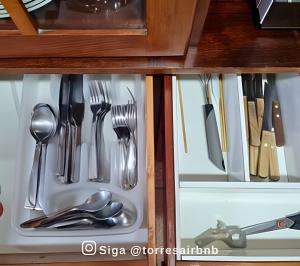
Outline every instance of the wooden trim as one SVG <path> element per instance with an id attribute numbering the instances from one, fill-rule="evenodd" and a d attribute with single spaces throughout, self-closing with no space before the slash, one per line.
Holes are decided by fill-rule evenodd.
<path id="1" fill-rule="evenodd" d="M 194 20 L 192 28 L 192 32 L 191 36 L 190 43 L 189 45 L 193 46 L 197 46 L 199 44 L 203 28 L 207 15 L 210 3 L 210 0 L 198 0 L 195 13 Z"/>
<path id="2" fill-rule="evenodd" d="M 147 188 L 148 202 L 147 206 L 148 212 L 148 248 L 156 248 L 155 227 L 155 165 L 154 158 L 155 154 L 154 149 L 154 111 L 153 88 L 153 76 L 146 76 L 146 125 L 147 155 Z M 148 254 L 148 266 L 156 266 L 156 254 Z"/>
<path id="3" fill-rule="evenodd" d="M 21 33 L 25 35 L 37 35 L 38 33 L 36 24 L 32 18 L 29 14 L 22 1 L 23 0 L 1 0 L 1 2 L 7 11 L 10 15 L 12 19 Z"/>
<path id="4" fill-rule="evenodd" d="M 176 241 L 175 208 L 175 191 L 174 168 L 174 158 L 173 135 L 173 124 L 172 101 L 172 76 L 169 75 L 164 77 L 164 122 L 165 158 L 165 191 L 166 189 L 165 198 L 165 215 L 167 223 L 166 224 L 166 247 L 172 249 L 176 247 Z M 174 254 L 169 255 L 165 254 L 165 266 L 171 266 L 175 265 L 176 259 Z"/>
<path id="5" fill-rule="evenodd" d="M 123 36 L 137 36 L 141 35 L 143 36 L 147 35 L 147 29 L 104 29 L 86 30 L 72 29 L 66 30 L 62 29 L 59 29 L 55 30 L 39 30 L 39 32 L 41 36 L 46 35 L 57 35 L 55 36 L 66 35 L 74 36 L 83 35 L 91 35 L 98 36 L 96 35 L 114 36 L 118 35 Z"/>
<path id="6" fill-rule="evenodd" d="M 0 264 L 2 266 L 22 266 L 20 265 L 27 266 L 147 266 L 147 260 L 142 260 L 144 261 L 138 260 L 140 261 L 115 261 L 95 262 L 77 262 L 67 263 L 63 263 L 47 264 L 49 263 L 44 264 L 38 263 L 39 262 L 32 264 L 14 264 L 16 265 L 8 264 Z"/>

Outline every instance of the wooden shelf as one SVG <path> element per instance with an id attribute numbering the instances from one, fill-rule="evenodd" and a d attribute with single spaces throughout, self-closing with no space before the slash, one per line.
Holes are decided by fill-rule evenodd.
<path id="1" fill-rule="evenodd" d="M 0 59 L 0 70 L 4 73 L 55 73 L 59 72 L 68 73 L 78 73 L 82 72 L 91 73 L 147 73 L 151 74 L 160 73 L 188 73 L 211 72 L 280 72 L 292 71 L 300 72 L 300 32 L 293 30 L 261 30 L 256 27 L 254 21 L 252 4 L 256 1 L 248 0 L 214 0 L 211 3 L 200 43 L 197 47 L 189 47 L 186 57 L 141 57 L 119 58 L 43 58 L 35 59 L 31 58 L 23 59 Z"/>

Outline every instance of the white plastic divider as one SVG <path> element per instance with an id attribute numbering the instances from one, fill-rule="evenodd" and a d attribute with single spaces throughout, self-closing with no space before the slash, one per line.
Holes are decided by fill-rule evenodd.
<path id="1" fill-rule="evenodd" d="M 201 188 L 185 189 L 181 188 L 178 194 L 179 198 L 180 217 L 179 218 L 180 235 L 176 236 L 180 239 L 181 247 L 191 248 L 196 246 L 194 240 L 198 235 L 210 228 L 215 228 L 217 224 L 217 220 L 221 220 L 228 225 L 234 225 L 243 227 L 283 217 L 298 212 L 300 203 L 299 189 L 292 192 L 288 189 L 246 189 L 225 188 L 207 189 Z M 300 259 L 300 231 L 289 229 L 280 230 L 247 236 L 247 248 L 241 249 L 228 248 L 224 243 L 217 241 L 212 243 L 213 246 L 219 249 L 218 255 L 210 256 L 189 256 L 196 260 L 214 260 L 218 261 L 227 260 L 241 260 L 245 261 L 250 260 L 265 261 L 267 256 L 273 260 L 284 257 L 287 261 Z M 182 259 L 185 259 L 183 255 Z"/>
<path id="2" fill-rule="evenodd" d="M 12 224 L 7 224 L 5 230 L 5 237 L 0 240 L 0 245 L 20 250 L 20 252 L 32 252 L 37 245 L 42 252 L 60 252 L 62 247 L 67 251 L 75 251 L 77 246 L 88 236 L 92 240 L 111 245 L 142 243 L 147 243 L 147 230 L 145 217 L 147 212 L 146 205 L 147 187 L 146 172 L 145 117 L 145 89 L 144 78 L 139 75 L 84 75 L 85 115 L 82 131 L 82 146 L 81 175 L 80 182 L 68 185 L 59 183 L 56 176 L 57 138 L 53 138 L 49 143 L 47 153 L 46 176 L 43 199 L 46 213 L 79 203 L 94 192 L 101 189 L 112 191 L 113 199 L 122 201 L 125 208 L 137 214 L 136 221 L 132 226 L 123 228 L 118 226 L 109 229 L 67 230 L 69 231 L 37 229 L 31 230 L 22 229 L 18 226 L 26 220 L 43 214 L 25 209 L 24 205 L 32 163 L 32 159 L 35 143 L 29 131 L 30 120 L 33 107 L 36 103 L 42 102 L 50 104 L 56 114 L 58 113 L 58 107 L 60 75 L 24 75 L 21 103 L 21 114 L 18 132 L 18 152 L 16 158 L 16 172 L 14 180 L 14 194 L 11 198 L 13 211 L 11 214 Z M 110 184 L 88 182 L 88 150 L 90 134 L 91 114 L 89 103 L 89 97 L 88 80 L 106 80 L 112 85 L 115 91 L 112 95 L 113 104 L 125 104 L 131 99 L 126 87 L 130 88 L 137 101 L 138 117 L 137 130 L 138 152 L 138 184 L 133 190 L 125 191 L 120 188 L 120 181 L 117 174 L 117 163 L 113 161 L 109 170 L 111 180 Z M 110 150 L 113 154 L 108 158 L 117 158 L 112 155 L 117 152 L 113 148 L 117 146 L 117 140 L 111 124 L 111 117 L 109 112 L 104 123 L 104 133 L 109 144 L 106 151 L 109 157 Z"/>
<path id="3" fill-rule="evenodd" d="M 222 171 L 215 166 L 209 159 L 206 139 L 204 111 L 203 107 L 205 103 L 204 88 L 199 75 L 179 75 L 182 90 L 183 110 L 184 115 L 188 152 L 185 153 L 183 141 L 183 130 L 181 120 L 180 102 L 176 77 L 173 78 L 173 97 L 174 143 L 175 150 L 174 155 L 175 164 L 177 168 L 179 181 L 183 184 L 193 186 L 202 183 L 213 182 L 221 187 L 223 183 L 239 181 L 245 181 L 246 162 L 245 141 L 245 130 L 241 119 L 242 113 L 241 101 L 240 100 L 242 94 L 241 90 L 238 86 L 238 80 L 236 75 L 224 75 L 224 91 L 227 134 L 228 152 L 223 152 L 223 156 L 226 164 L 226 172 Z M 217 120 L 220 120 L 218 97 L 219 84 L 217 75 L 212 75 L 212 97 Z M 219 121 L 217 126 L 221 127 Z"/>

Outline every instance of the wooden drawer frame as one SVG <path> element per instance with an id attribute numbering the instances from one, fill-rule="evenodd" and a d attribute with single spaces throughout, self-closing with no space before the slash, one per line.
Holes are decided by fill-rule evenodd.
<path id="1" fill-rule="evenodd" d="M 147 192 L 148 196 L 147 205 L 148 243 L 148 248 L 155 248 L 156 244 L 155 225 L 155 182 L 154 137 L 154 113 L 153 90 L 153 76 L 146 76 L 145 82 L 146 84 L 146 141 L 147 156 L 146 154 L 147 162 Z M 84 261 L 89 258 L 79 253 L 53 254 L 18 254 L 0 255 L 0 265 L 25 265 L 37 265 L 34 263 L 56 263 L 57 266 L 62 266 L 73 265 L 73 263 L 57 263 L 60 262 L 73 262 Z M 79 266 L 96 265 L 110 266 L 119 265 L 141 265 L 156 266 L 156 254 L 149 254 L 146 260 L 134 260 L 133 262 L 129 256 L 126 257 L 128 261 L 123 261 L 121 260 L 108 262 L 109 258 L 104 258 L 105 261 L 101 262 L 83 262 L 78 264 Z M 94 261 L 98 259 L 96 258 L 90 258 Z"/>
<path id="2" fill-rule="evenodd" d="M 170 249 L 176 248 L 176 218 L 175 195 L 175 184 L 174 165 L 173 122 L 173 107 L 172 84 L 172 75 L 166 75 L 164 78 L 164 135 L 165 157 L 165 192 L 165 218 L 167 222 L 165 230 L 165 247 L 172 248 Z M 300 262 L 236 262 L 228 261 L 230 262 L 222 261 L 177 261 L 175 254 L 165 255 L 165 266 L 172 266 L 176 265 L 183 266 L 230 266 L 228 265 L 237 266 L 264 266 L 268 265 L 277 266 L 287 266 L 300 265 Z"/>

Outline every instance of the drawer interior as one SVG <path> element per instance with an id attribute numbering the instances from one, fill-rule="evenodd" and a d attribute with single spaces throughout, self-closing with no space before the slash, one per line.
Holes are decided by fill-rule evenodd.
<path id="1" fill-rule="evenodd" d="M 20 224 L 26 220 L 41 216 L 43 212 L 24 208 L 35 146 L 35 142 L 30 133 L 29 128 L 32 110 L 37 103 L 45 103 L 50 105 L 57 116 L 58 114 L 59 91 L 61 75 L 25 75 L 23 76 L 2 76 L 0 82 L 0 120 L 1 124 L 0 141 L 0 160 L 1 174 L 0 178 L 1 192 L 0 196 L 5 209 L 4 215 L 1 219 L 0 253 L 33 252 L 62 252 L 62 246 L 64 251 L 73 252 L 78 251 L 78 246 L 87 238 L 106 245 L 128 247 L 137 243 L 144 244 L 148 242 L 147 225 L 147 202 L 146 153 L 146 112 L 145 105 L 146 99 L 145 78 L 140 75 L 83 75 L 83 88 L 85 101 L 84 120 L 82 128 L 82 144 L 80 182 L 71 184 L 63 184 L 59 182 L 56 175 L 57 155 L 57 134 L 48 143 L 45 181 L 43 188 L 42 200 L 46 214 L 80 203 L 93 193 L 100 190 L 107 190 L 112 192 L 114 200 L 122 201 L 124 208 L 135 215 L 134 222 L 128 227 L 115 227 L 102 229 L 74 230 L 26 229 L 20 228 Z M 130 98 L 127 88 L 131 90 L 137 102 L 137 159 L 138 183 L 133 190 L 124 190 L 120 187 L 119 156 L 120 152 L 118 147 L 117 138 L 112 127 L 111 113 L 106 116 L 104 123 L 104 133 L 106 145 L 105 151 L 108 162 L 106 172 L 110 177 L 110 183 L 88 182 L 88 152 L 91 135 L 91 126 L 92 114 L 90 110 L 89 84 L 90 80 L 102 80 L 111 85 L 111 92 L 112 104 L 126 104 Z"/>
<path id="2" fill-rule="evenodd" d="M 300 179 L 300 168 L 298 163 L 300 143 L 299 139 L 300 129 L 297 117 L 300 112 L 300 91 L 298 87 L 300 80 L 299 74 L 289 74 L 276 74 L 275 85 L 280 103 L 285 142 L 282 147 L 276 147 L 280 176 L 280 180 L 276 182 L 250 175 L 249 156 L 249 144 L 246 129 L 242 79 L 241 75 L 231 74 L 222 75 L 227 137 L 227 150 L 223 151 L 223 156 L 225 160 L 226 171 L 221 171 L 213 164 L 208 155 L 208 147 L 203 106 L 206 102 L 203 85 L 199 75 L 183 75 L 173 76 L 172 88 L 173 110 L 174 158 L 176 221 L 176 247 L 188 249 L 196 247 L 195 238 L 209 228 L 216 228 L 218 219 L 228 224 L 242 227 L 281 218 L 300 211 L 299 205 Z M 247 236 L 247 248 L 230 248 L 221 241 L 216 241 L 206 247 L 218 247 L 219 251 L 217 256 L 189 254 L 176 255 L 178 260 L 261 261 L 284 260 L 294 261 L 299 260 L 300 240 L 299 230 L 286 229 Z M 213 102 L 214 106 L 220 139 L 222 140 L 219 103 Z M 219 75 L 212 74 L 210 87 L 221 86 L 218 80 Z M 266 75 L 263 75 L 262 83 L 266 82 Z M 185 147 L 184 135 L 186 135 L 187 149 Z"/>

